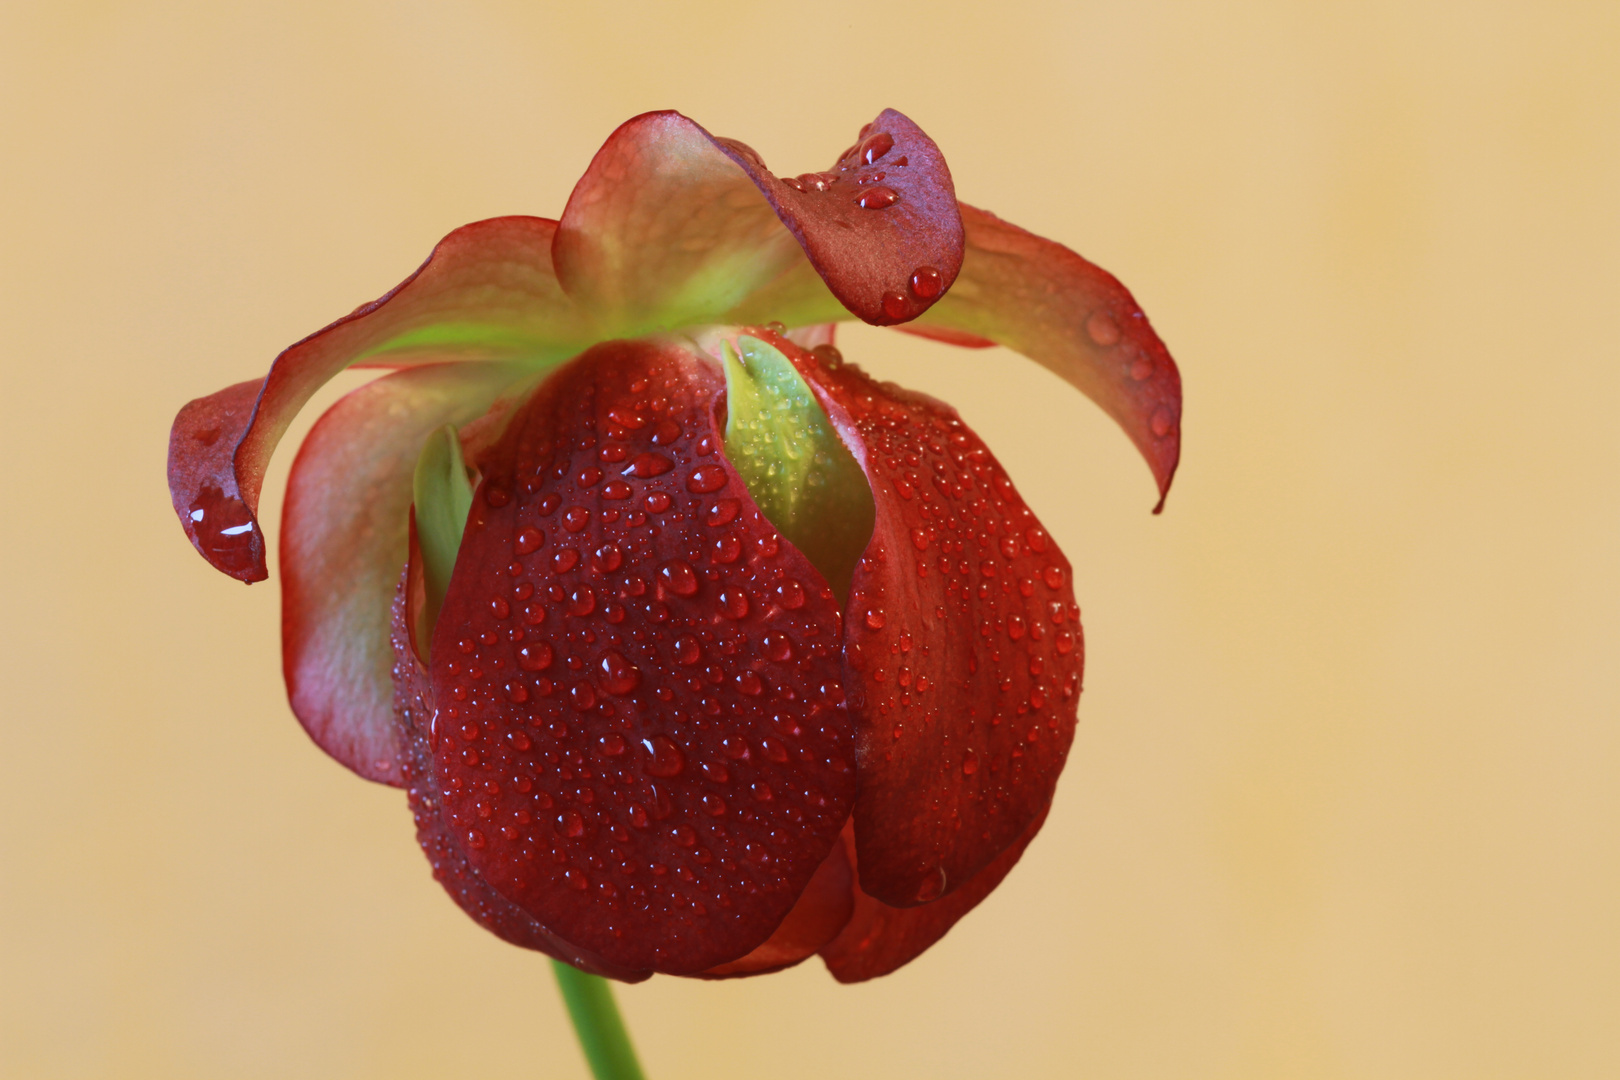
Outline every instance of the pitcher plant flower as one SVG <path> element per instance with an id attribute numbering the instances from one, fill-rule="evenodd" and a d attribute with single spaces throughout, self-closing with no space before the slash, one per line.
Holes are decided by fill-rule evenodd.
<path id="1" fill-rule="evenodd" d="M 320 417 L 292 465 L 281 530 L 283 660 L 292 709 L 318 745 L 362 777 L 405 788 L 434 875 L 469 915 L 496 935 L 589 972 L 631 982 L 656 973 L 720 978 L 776 971 L 818 953 L 835 978 L 849 983 L 889 973 L 927 949 L 1003 880 L 1042 825 L 1073 738 L 1084 650 L 1069 564 L 988 448 L 948 405 L 865 375 L 835 347 L 833 324 L 852 317 L 965 347 L 1004 345 L 1046 366 L 1102 406 L 1147 458 L 1162 502 L 1179 458 L 1179 372 L 1135 301 L 1113 277 L 1067 249 L 959 202 L 938 146 L 902 113 L 886 110 L 823 172 L 777 177 L 753 150 L 669 111 L 644 114 L 618 128 L 594 158 L 559 219 L 503 216 L 454 230 L 401 286 L 283 351 L 266 375 L 186 404 L 173 424 L 168 468 L 173 504 L 196 549 L 219 570 L 248 583 L 267 577 L 265 540 L 256 515 L 267 462 L 294 415 L 326 380 L 351 365 L 384 370 Z"/>

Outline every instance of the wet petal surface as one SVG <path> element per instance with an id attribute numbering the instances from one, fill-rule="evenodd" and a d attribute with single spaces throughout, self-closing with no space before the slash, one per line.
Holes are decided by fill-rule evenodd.
<path id="1" fill-rule="evenodd" d="M 872 540 L 856 570 L 845 616 L 846 689 L 856 724 L 860 783 L 853 819 L 863 890 L 896 908 L 928 902 L 961 887 L 1018 838 L 1049 803 L 1073 738 L 1084 651 L 1069 565 L 988 449 L 948 406 L 889 384 L 878 384 L 849 364 L 829 371 L 801 353 L 797 359 L 871 482 L 877 517 Z"/>
<path id="2" fill-rule="evenodd" d="M 446 813 L 464 835 L 468 857 L 480 878 L 559 935 L 620 965 L 694 974 L 744 956 L 775 932 L 827 855 L 850 808 L 855 784 L 852 729 L 841 699 L 838 610 L 820 575 L 760 514 L 723 455 L 715 402 L 724 381 L 716 364 L 673 343 L 641 341 L 600 345 L 556 373 L 517 415 L 501 446 L 490 452 L 432 647 L 434 688 L 440 707 L 434 759 Z"/>
<path id="3" fill-rule="evenodd" d="M 910 330 L 949 341 L 940 331 L 979 338 L 956 343 L 973 345 L 989 339 L 1036 360 L 1085 393 L 1121 425 L 1151 467 L 1163 502 L 1179 460 L 1182 400 L 1179 370 L 1136 301 L 1117 279 L 1067 248 L 1007 223 L 987 212 L 963 205 L 961 211 L 967 238 L 967 253 L 955 287 Z"/>

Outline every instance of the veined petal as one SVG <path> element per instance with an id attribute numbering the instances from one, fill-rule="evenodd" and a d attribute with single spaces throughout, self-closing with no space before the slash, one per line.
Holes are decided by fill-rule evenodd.
<path id="1" fill-rule="evenodd" d="M 877 516 L 872 538 L 854 574 L 845 615 L 845 686 L 856 728 L 859 787 L 853 815 L 861 888 L 894 908 L 928 903 L 964 885 L 1014 842 L 1047 807 L 1073 738 L 1084 651 L 1069 564 L 1021 498 L 996 459 L 950 407 L 887 383 L 879 385 L 848 363 L 832 370 L 796 349 L 795 359 L 870 481 Z"/>
<path id="2" fill-rule="evenodd" d="M 391 642 L 395 668 L 395 717 L 404 754 L 400 771 L 416 824 L 419 843 L 429 861 L 434 876 L 454 900 L 476 922 L 505 941 L 568 962 L 585 971 L 629 982 L 641 982 L 650 976 L 651 969 L 618 966 L 561 938 L 488 885 L 470 864 L 463 842 L 467 832 L 447 820 L 439 785 L 433 773 L 432 726 L 435 710 L 430 678 L 417 659 L 406 628 L 407 585 L 402 576 L 391 610 Z"/>
<path id="3" fill-rule="evenodd" d="M 831 974 L 840 982 L 853 983 L 885 975 L 910 962 L 937 942 L 962 918 L 998 886 L 1018 861 L 1047 818 L 1044 808 L 1012 845 L 1008 847 L 965 884 L 943 898 L 921 906 L 898 908 L 881 903 L 855 885 L 853 912 L 843 931 L 820 951 Z M 849 860 L 855 860 L 855 842 L 847 830 L 844 837 Z"/>
<path id="4" fill-rule="evenodd" d="M 503 441 L 489 452 L 431 649 L 434 692 L 440 707 L 434 765 L 450 819 L 460 827 L 469 864 L 491 887 L 555 933 L 624 967 L 693 975 L 747 955 L 777 930 L 831 849 L 851 805 L 855 783 L 852 732 L 842 701 L 837 603 L 817 571 L 764 518 L 722 453 L 717 401 L 724 382 L 717 364 L 675 343 L 642 340 L 600 344 L 552 375 L 514 417 Z"/>
<path id="5" fill-rule="evenodd" d="M 322 416 L 302 445 L 290 473 L 281 534 L 283 664 L 292 709 L 313 739 L 330 755 L 364 777 L 398 785 L 401 748 L 393 715 L 392 657 L 388 639 L 391 598 L 407 553 L 407 520 L 412 498 L 412 476 L 424 439 L 442 424 L 462 424 L 484 413 L 501 390 L 524 375 L 522 364 L 479 361 L 414 367 L 385 376 L 346 395 Z"/>
<path id="6" fill-rule="evenodd" d="M 1131 294 L 1113 276 L 1066 248 L 1003 221 L 988 212 L 961 205 L 968 251 L 954 288 L 909 331 L 948 340 L 934 330 L 960 334 L 998 343 L 1036 360 L 1085 393 L 1121 425 L 1150 465 L 1160 492 L 1159 511 L 1179 460 L 1182 401 L 1180 377 L 1175 363 Z"/>
<path id="7" fill-rule="evenodd" d="M 553 245 L 558 275 L 565 288 L 598 318 L 604 336 L 622 336 L 701 323 L 745 321 L 762 306 L 772 309 L 760 317 L 799 323 L 836 319 L 840 313 L 826 292 L 868 323 L 889 324 L 914 319 L 950 287 L 962 260 L 962 228 L 948 167 L 933 140 L 899 112 L 884 110 L 830 172 L 778 179 L 744 143 L 715 137 L 678 112 L 645 113 L 621 126 L 600 150 L 572 194 Z M 811 265 L 826 285 L 816 284 Z"/>
<path id="8" fill-rule="evenodd" d="M 334 374 L 355 363 L 400 365 L 453 358 L 521 359 L 540 364 L 567 358 L 590 341 L 572 303 L 557 284 L 549 255 L 555 222 L 532 217 L 506 217 L 466 225 L 445 237 L 416 272 L 394 290 L 285 350 L 272 365 L 249 411 L 244 409 L 245 383 L 188 404 L 176 419 L 170 442 L 169 475 L 172 501 L 193 544 L 217 569 L 247 582 L 266 578 L 263 545 L 255 515 L 264 474 L 276 445 L 302 404 Z"/>

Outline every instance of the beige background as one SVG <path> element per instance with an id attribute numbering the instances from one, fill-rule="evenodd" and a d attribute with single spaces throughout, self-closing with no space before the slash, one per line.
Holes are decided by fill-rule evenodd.
<path id="1" fill-rule="evenodd" d="M 279 348 L 395 284 L 450 227 L 495 213 L 559 213 L 574 179 L 615 124 L 645 109 L 675 106 L 790 172 L 823 166 L 884 105 L 908 111 L 946 150 L 963 197 L 1086 253 L 1131 286 L 1181 363 L 1187 387 L 1186 458 L 1164 517 L 1126 440 L 1079 395 L 1010 353 L 963 353 L 864 328 L 845 337 L 846 353 L 874 370 L 956 402 L 1002 458 L 1073 560 L 1091 648 L 1080 735 L 1049 824 L 1011 880 L 937 948 L 892 978 L 840 989 L 819 966 L 723 986 L 659 978 L 620 995 L 652 1077 L 1596 1077 L 1620 1075 L 1620 573 L 1620 433 L 1620 5 L 1039 3 L 547 4 L 516 2 L 141 5 L 10 1 L 0 6 L 0 687 L 0 1075 L 23 1077 L 582 1077 L 544 962 L 481 933 L 430 882 L 399 793 L 354 779 L 312 747 L 289 714 L 279 682 L 276 585 L 243 589 L 194 556 L 168 509 L 162 467 L 169 418 L 185 399 L 260 373 Z"/>

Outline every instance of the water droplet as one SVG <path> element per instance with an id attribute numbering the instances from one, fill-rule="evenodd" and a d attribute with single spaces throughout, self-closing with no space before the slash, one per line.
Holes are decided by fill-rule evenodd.
<path id="1" fill-rule="evenodd" d="M 545 543 L 545 535 L 542 530 L 529 526 L 519 531 L 514 544 L 515 552 L 519 555 L 526 555 L 537 549 Z"/>
<path id="2" fill-rule="evenodd" d="M 1023 616 L 1018 614 L 1012 614 L 1007 617 L 1006 624 L 1006 631 L 1009 638 L 1014 641 L 1022 640 L 1027 634 L 1027 625 Z"/>
<path id="3" fill-rule="evenodd" d="M 801 181 L 796 178 L 791 177 L 789 178 L 782 178 L 782 183 L 797 191 L 802 192 L 806 190 L 805 186 Z"/>
<path id="4" fill-rule="evenodd" d="M 737 736 L 727 736 L 721 740 L 722 751 L 733 760 L 744 760 L 750 757 L 749 747 L 745 739 Z"/>
<path id="5" fill-rule="evenodd" d="M 761 748 L 764 755 L 768 760 L 778 764 L 786 763 L 788 759 L 787 747 L 779 741 L 770 737 L 762 739 Z"/>
<path id="6" fill-rule="evenodd" d="M 866 188 L 855 201 L 861 208 L 870 210 L 886 208 L 896 203 L 899 199 L 899 194 L 892 188 L 886 185 L 877 184 Z"/>
<path id="7" fill-rule="evenodd" d="M 894 138 L 889 134 L 880 132 L 870 136 L 860 145 L 859 156 L 867 165 L 873 164 L 889 152 L 894 147 Z"/>
<path id="8" fill-rule="evenodd" d="M 999 543 L 1000 550 L 1005 558 L 1012 559 L 1017 557 L 1020 552 L 1020 542 L 1016 536 L 1004 536 Z"/>
<path id="9" fill-rule="evenodd" d="M 601 737 L 598 741 L 604 755 L 612 757 L 622 756 L 628 745 L 623 736 L 617 733 L 611 733 Z"/>
<path id="10" fill-rule="evenodd" d="M 578 682 L 571 687 L 569 692 L 570 704 L 577 710 L 582 712 L 587 711 L 594 707 L 596 703 L 596 695 L 593 687 L 588 682 Z"/>
<path id="11" fill-rule="evenodd" d="M 484 833 L 476 829 L 471 829 L 467 835 L 467 841 L 470 848 L 477 849 L 483 849 L 487 843 Z"/>
<path id="12" fill-rule="evenodd" d="M 1152 415 L 1150 423 L 1151 429 L 1154 435 L 1161 438 L 1167 435 L 1172 429 L 1174 425 L 1174 417 L 1168 406 L 1160 405 Z"/>
<path id="13" fill-rule="evenodd" d="M 616 501 L 628 499 L 632 493 L 632 489 L 627 482 L 620 480 L 613 480 L 603 485 L 601 493 L 604 500 Z"/>
<path id="14" fill-rule="evenodd" d="M 609 573 L 618 569 L 622 564 L 622 553 L 617 545 L 609 543 L 601 546 L 594 551 L 592 557 L 592 568 L 599 573 Z"/>
<path id="15" fill-rule="evenodd" d="M 1118 344 L 1121 334 L 1119 326 L 1107 312 L 1099 309 L 1089 316 L 1086 323 L 1087 333 L 1098 346 L 1107 347 Z"/>
<path id="16" fill-rule="evenodd" d="M 727 809 L 726 804 L 722 798 L 713 794 L 705 794 L 701 800 L 704 810 L 712 816 L 721 816 L 725 814 Z"/>
<path id="17" fill-rule="evenodd" d="M 646 809 L 638 803 L 631 803 L 628 807 L 628 814 L 631 824 L 639 828 L 645 828 L 649 822 L 648 815 Z"/>
<path id="18" fill-rule="evenodd" d="M 691 636 L 684 635 L 677 638 L 673 644 L 673 655 L 678 663 L 688 666 L 697 662 L 701 655 L 701 648 L 697 639 Z"/>
<path id="19" fill-rule="evenodd" d="M 778 604 L 783 608 L 789 610 L 797 610 L 803 607 L 806 601 L 806 593 L 801 583 L 792 578 L 785 577 L 776 585 L 776 595 Z"/>
<path id="20" fill-rule="evenodd" d="M 558 818 L 559 829 L 566 837 L 577 838 L 583 836 L 585 829 L 583 817 L 576 810 L 566 810 Z"/>
<path id="21" fill-rule="evenodd" d="M 718 527 L 729 523 L 737 517 L 740 510 L 740 503 L 737 499 L 726 498 L 718 501 L 707 509 L 705 518 L 706 524 L 712 527 Z"/>
<path id="22" fill-rule="evenodd" d="M 564 871 L 564 878 L 568 885 L 578 891 L 585 891 L 589 885 L 589 879 L 584 872 L 574 867 L 570 867 Z"/>
<path id="23" fill-rule="evenodd" d="M 834 369 L 840 367 L 844 361 L 841 351 L 835 346 L 830 343 L 815 346 L 811 351 L 827 368 Z"/>
<path id="24" fill-rule="evenodd" d="M 554 649 L 548 642 L 529 642 L 518 649 L 518 665 L 528 671 L 543 671 L 551 665 L 554 659 Z"/>
<path id="25" fill-rule="evenodd" d="M 493 617 L 498 620 L 504 620 L 510 616 L 510 604 L 505 598 L 499 597 L 495 597 L 490 602 L 490 610 Z"/>
<path id="26" fill-rule="evenodd" d="M 689 826 L 683 824 L 672 827 L 672 836 L 681 847 L 690 848 L 694 846 L 697 838 L 695 831 Z"/>
<path id="27" fill-rule="evenodd" d="M 897 291 L 888 291 L 882 295 L 882 305 L 885 315 L 891 319 L 902 320 L 908 317 L 910 313 L 910 303 L 903 294 Z"/>
<path id="28" fill-rule="evenodd" d="M 645 505 L 648 511 L 655 514 L 660 513 L 668 509 L 672 502 L 671 496 L 663 492 L 652 492 L 645 497 Z"/>
<path id="29" fill-rule="evenodd" d="M 1071 653 L 1074 647 L 1074 636 L 1067 630 L 1063 630 L 1058 633 L 1055 638 L 1055 647 L 1057 652 L 1061 655 L 1067 655 Z"/>
<path id="30" fill-rule="evenodd" d="M 1062 586 L 1064 579 L 1064 572 L 1059 566 L 1048 566 L 1042 572 L 1042 577 L 1048 588 L 1056 590 Z"/>
<path id="31" fill-rule="evenodd" d="M 677 596 L 690 597 L 697 593 L 699 584 L 696 574 L 691 565 L 683 560 L 671 560 L 659 569 L 658 574 L 662 587 Z"/>
<path id="32" fill-rule="evenodd" d="M 580 585 L 573 590 L 568 599 L 566 609 L 570 615 L 577 617 L 588 616 L 596 609 L 596 595 L 594 589 L 588 585 Z"/>
<path id="33" fill-rule="evenodd" d="M 504 507 L 511 500 L 508 492 L 502 488 L 494 486 L 487 486 L 484 490 L 484 498 L 487 504 L 494 508 Z"/>
<path id="34" fill-rule="evenodd" d="M 601 468 L 591 464 L 580 470 L 576 477 L 576 485 L 582 489 L 592 486 L 601 480 L 604 474 Z"/>
<path id="35" fill-rule="evenodd" d="M 666 736 L 655 735 L 650 738 L 643 739 L 641 743 L 651 757 L 644 767 L 648 774 L 663 778 L 670 778 L 681 774 L 685 766 L 685 756 L 678 746 Z"/>
<path id="36" fill-rule="evenodd" d="M 867 627 L 873 630 L 880 630 L 885 624 L 886 618 L 883 612 L 877 608 L 871 608 L 865 614 L 864 621 Z"/>
<path id="37" fill-rule="evenodd" d="M 940 295 L 943 287 L 943 276 L 939 270 L 931 266 L 922 266 L 913 271 L 910 284 L 912 292 L 921 299 L 932 299 Z"/>
<path id="38" fill-rule="evenodd" d="M 582 530 L 589 524 L 591 513 L 587 508 L 576 506 L 572 506 L 563 513 L 564 528 L 571 533 L 576 533 Z"/>
<path id="39" fill-rule="evenodd" d="M 745 592 L 737 588 L 729 588 L 721 591 L 719 598 L 720 611 L 727 617 L 736 620 L 742 619 L 748 614 L 750 607 L 749 600 Z"/>
<path id="40" fill-rule="evenodd" d="M 1129 370 L 1129 376 L 1133 381 L 1142 382 L 1150 378 L 1153 373 L 1154 368 L 1152 360 L 1144 356 L 1139 356 L 1132 363 Z"/>
<path id="41" fill-rule="evenodd" d="M 687 489 L 695 493 L 704 494 L 718 490 L 727 484 L 726 470 L 720 465 L 705 465 L 697 468 L 688 476 L 686 483 Z"/>
<path id="42" fill-rule="evenodd" d="M 1048 535 L 1040 526 L 1030 526 L 1025 533 L 1025 541 L 1032 552 L 1043 553 L 1048 549 Z"/>
<path id="43" fill-rule="evenodd" d="M 963 759 L 961 768 L 963 774 L 971 776 L 978 771 L 979 763 L 978 757 L 974 751 L 970 749 L 965 752 Z"/>
<path id="44" fill-rule="evenodd" d="M 939 866 L 925 876 L 918 889 L 916 896 L 919 903 L 928 903 L 938 898 L 943 894 L 946 884 L 946 873 L 943 866 Z"/>
<path id="45" fill-rule="evenodd" d="M 610 694 L 623 696 L 633 692 L 640 683 L 640 672 L 629 660 L 616 650 L 607 650 L 602 656 L 599 662 L 599 668 L 602 678 L 602 685 Z"/>
<path id="46" fill-rule="evenodd" d="M 671 470 L 674 466 L 673 461 L 664 456 L 650 452 L 643 452 L 633 459 L 631 463 L 624 471 L 624 475 L 631 475 L 641 478 L 649 478 L 661 475 Z"/>
<path id="47" fill-rule="evenodd" d="M 735 680 L 738 691 L 749 696 L 758 696 L 763 693 L 764 685 L 758 674 L 749 670 L 745 670 L 737 675 Z"/>
<path id="48" fill-rule="evenodd" d="M 644 427 L 646 422 L 639 412 L 621 407 L 615 407 L 609 410 L 608 417 L 616 424 L 630 430 L 638 430 Z"/>
<path id="49" fill-rule="evenodd" d="M 741 540 L 734 534 L 728 533 L 716 538 L 713 547 L 713 557 L 716 562 L 723 564 L 730 564 L 736 562 L 740 557 L 742 549 Z"/>
<path id="50" fill-rule="evenodd" d="M 776 633 L 768 633 L 763 639 L 762 643 L 766 656 L 773 661 L 785 662 L 793 658 L 794 651 L 791 639 L 784 634 Z"/>

